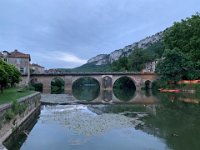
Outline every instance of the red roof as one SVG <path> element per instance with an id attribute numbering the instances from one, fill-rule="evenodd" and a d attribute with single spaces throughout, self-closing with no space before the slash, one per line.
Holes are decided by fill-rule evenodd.
<path id="1" fill-rule="evenodd" d="M 30 62 L 31 60 L 31 58 L 29 54 L 25 54 L 21 52 L 20 52 L 17 50 L 14 51 L 9 53 L 11 54 L 8 55 L 9 58 L 28 58 L 29 60 Z"/>

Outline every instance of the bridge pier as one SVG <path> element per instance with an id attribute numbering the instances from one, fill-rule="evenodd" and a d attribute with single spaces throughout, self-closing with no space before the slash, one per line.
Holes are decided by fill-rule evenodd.
<path id="1" fill-rule="evenodd" d="M 67 94 L 72 94 L 72 83 L 73 85 L 72 80 L 72 76 L 65 76 L 64 79 L 65 83 L 64 88 L 64 92 Z"/>

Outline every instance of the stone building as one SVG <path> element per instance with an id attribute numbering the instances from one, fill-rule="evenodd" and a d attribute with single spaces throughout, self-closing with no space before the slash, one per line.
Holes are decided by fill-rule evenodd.
<path id="1" fill-rule="evenodd" d="M 21 74 L 25 75 L 29 75 L 30 73 L 30 64 L 31 58 L 29 54 L 25 54 L 21 52 L 17 51 L 19 50 L 14 50 L 13 52 L 3 51 L 0 55 L 1 59 L 10 64 L 12 64 L 18 68 L 20 70 Z"/>
<path id="2" fill-rule="evenodd" d="M 37 64 L 33 64 L 35 63 L 31 64 L 31 73 L 36 74 L 41 74 L 45 73 L 45 67 L 41 66 Z"/>
<path id="3" fill-rule="evenodd" d="M 154 73 L 156 68 L 156 64 L 157 64 L 159 60 L 154 60 L 154 61 L 146 63 L 145 66 L 145 68 L 141 71 L 144 72 Z"/>

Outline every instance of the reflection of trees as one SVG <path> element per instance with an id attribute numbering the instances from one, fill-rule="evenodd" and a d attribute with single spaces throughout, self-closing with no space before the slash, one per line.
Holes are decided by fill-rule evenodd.
<path id="1" fill-rule="evenodd" d="M 121 105 L 109 105 L 105 107 L 101 107 L 102 110 L 103 108 L 103 112 L 106 113 L 115 113 L 130 112 L 134 112 L 136 115 L 136 112 L 146 112 L 146 107 L 143 105 L 126 105 L 128 104 L 123 105 L 119 104 Z"/>
<path id="2" fill-rule="evenodd" d="M 74 82 L 73 86 L 72 88 L 74 97 L 79 100 L 86 100 L 90 101 L 93 100 L 98 97 L 100 89 L 99 83 L 95 79 L 87 77 L 83 78 L 81 78 Z"/>
<path id="3" fill-rule="evenodd" d="M 135 93 L 136 88 L 135 85 L 131 79 L 127 77 L 122 77 L 117 80 L 116 81 L 114 84 L 113 89 L 114 95 L 119 99 L 123 101 L 128 101 L 133 98 L 133 97 Z"/>
<path id="4" fill-rule="evenodd" d="M 160 98 L 161 99 L 161 103 L 159 107 L 157 107 L 156 114 L 158 115 L 154 116 L 150 116 L 145 118 L 144 121 L 146 125 L 141 129 L 144 130 L 144 131 L 165 139 L 169 147 L 176 150 L 186 150 L 190 149 L 195 150 L 200 149 L 199 138 L 200 140 L 200 127 L 199 129 L 200 123 L 200 110 L 199 105 L 191 104 L 174 100 L 170 101 L 168 97 L 170 96 L 168 95 L 169 94 L 165 95 L 162 94 Z M 171 97 L 178 96 L 176 95 L 172 94 Z"/>
<path id="5" fill-rule="evenodd" d="M 73 94 L 76 99 L 81 100 L 85 100 L 89 101 L 93 100 L 98 97 L 99 93 L 99 87 L 93 86 L 95 87 L 82 86 L 81 87 L 77 87 L 73 88 Z"/>

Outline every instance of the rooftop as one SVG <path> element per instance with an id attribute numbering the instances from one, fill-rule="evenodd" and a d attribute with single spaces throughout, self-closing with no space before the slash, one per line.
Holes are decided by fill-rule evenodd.
<path id="1" fill-rule="evenodd" d="M 14 50 L 14 51 L 9 53 L 8 57 L 11 58 L 28 58 L 29 60 L 30 62 L 31 60 L 31 58 L 29 54 L 27 54 L 17 51 L 19 50 Z"/>

